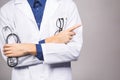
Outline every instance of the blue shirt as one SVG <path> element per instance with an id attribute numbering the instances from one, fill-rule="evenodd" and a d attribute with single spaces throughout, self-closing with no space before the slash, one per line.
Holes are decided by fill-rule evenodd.
<path id="1" fill-rule="evenodd" d="M 46 0 L 28 0 L 28 2 L 31 8 L 34 15 L 34 17 L 36 21 L 39 31 L 40 29 L 41 23 L 43 15 L 46 2 Z M 36 57 L 41 60 L 44 60 L 41 46 L 42 43 L 45 43 L 45 40 L 41 40 L 40 42 L 39 40 L 39 44 L 36 44 L 36 49 L 37 53 Z M 34 1 L 38 1 L 36 3 L 36 5 Z"/>

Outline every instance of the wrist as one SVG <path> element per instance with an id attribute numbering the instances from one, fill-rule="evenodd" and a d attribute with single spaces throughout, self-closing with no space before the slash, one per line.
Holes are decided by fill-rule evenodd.
<path id="1" fill-rule="evenodd" d="M 45 43 L 52 43 L 57 42 L 54 40 L 56 40 L 54 36 L 50 37 L 45 39 Z"/>
<path id="2" fill-rule="evenodd" d="M 27 53 L 28 53 L 35 56 L 36 54 L 36 45 L 34 44 L 28 44 L 27 48 L 28 46 Z"/>

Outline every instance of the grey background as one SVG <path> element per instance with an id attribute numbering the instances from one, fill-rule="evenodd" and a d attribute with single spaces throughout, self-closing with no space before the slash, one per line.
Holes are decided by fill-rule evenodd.
<path id="1" fill-rule="evenodd" d="M 82 20 L 84 27 L 84 44 L 81 53 L 81 55 L 78 61 L 72 63 L 73 71 L 73 80 L 120 80 L 120 40 L 120 0 L 75 0 L 75 1 L 77 4 Z M 0 80 L 10 80 L 10 70 L 4 62 L 0 55 Z M 4 4 L 8 0 L 0 0 L 0 6 Z"/>

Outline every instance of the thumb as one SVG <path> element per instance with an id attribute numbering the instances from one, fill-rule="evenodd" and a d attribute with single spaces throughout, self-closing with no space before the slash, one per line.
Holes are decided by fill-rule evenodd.
<path id="1" fill-rule="evenodd" d="M 76 29 L 82 25 L 78 24 L 74 26 L 67 29 L 67 31 L 72 31 Z"/>

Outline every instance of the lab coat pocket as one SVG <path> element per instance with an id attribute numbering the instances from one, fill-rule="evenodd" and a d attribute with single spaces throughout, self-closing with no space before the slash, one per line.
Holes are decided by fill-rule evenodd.
<path id="1" fill-rule="evenodd" d="M 49 20 L 50 30 L 50 35 L 54 35 L 58 33 L 66 28 L 67 18 L 68 17 L 59 16 L 61 17 L 57 17 L 51 20 Z"/>

